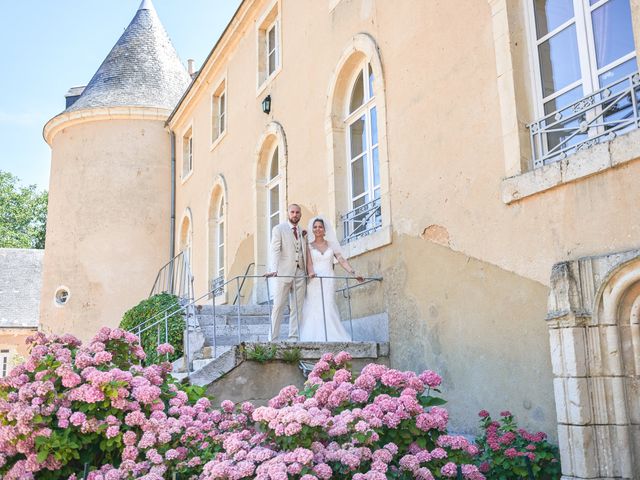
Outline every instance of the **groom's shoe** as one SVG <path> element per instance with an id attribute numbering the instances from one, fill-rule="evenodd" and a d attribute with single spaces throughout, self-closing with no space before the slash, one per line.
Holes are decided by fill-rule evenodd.
<path id="1" fill-rule="evenodd" d="M 299 341 L 298 337 L 290 336 L 286 339 L 286 342 L 297 342 Z"/>

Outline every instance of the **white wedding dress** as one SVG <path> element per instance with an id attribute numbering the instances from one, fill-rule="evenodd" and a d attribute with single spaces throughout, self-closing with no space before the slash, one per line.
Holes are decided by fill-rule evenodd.
<path id="1" fill-rule="evenodd" d="M 335 280 L 331 278 L 322 278 L 322 284 L 320 278 L 312 278 L 307 285 L 305 300 L 303 306 L 302 323 L 300 329 L 300 341 L 315 342 L 346 342 L 351 341 L 350 336 L 342 324 L 335 299 Z M 322 277 L 334 277 L 333 267 L 334 251 L 330 246 L 322 253 L 311 245 L 309 248 L 315 274 Z M 324 294 L 324 313 L 323 310 L 323 292 Z"/>

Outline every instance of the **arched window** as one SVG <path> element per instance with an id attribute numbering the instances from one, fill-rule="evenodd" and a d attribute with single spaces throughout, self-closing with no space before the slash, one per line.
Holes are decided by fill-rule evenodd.
<path id="1" fill-rule="evenodd" d="M 208 261 L 209 291 L 213 292 L 217 302 L 222 303 L 226 300 L 225 293 L 225 289 L 221 287 L 224 283 L 227 271 L 226 248 L 226 230 L 227 232 L 226 215 L 227 208 L 226 201 L 227 196 L 226 189 L 226 184 L 222 176 L 218 176 L 211 191 L 209 204 L 208 225 Z"/>
<path id="2" fill-rule="evenodd" d="M 349 95 L 345 121 L 347 134 L 347 149 L 350 209 L 352 214 L 349 220 L 345 225 L 345 236 L 350 237 L 365 235 L 381 226 L 380 199 L 380 179 L 378 133 L 377 111 L 374 87 L 374 76 L 369 62 L 362 62 L 356 73 Z"/>
<path id="3" fill-rule="evenodd" d="M 180 251 L 183 255 L 182 260 L 183 264 L 175 269 L 177 282 L 176 288 L 181 292 L 188 292 L 192 285 L 193 277 L 192 243 L 193 235 L 193 225 L 190 208 L 187 208 L 183 216 L 180 229 L 179 242 Z"/>
<path id="4" fill-rule="evenodd" d="M 219 204 L 216 225 L 216 255 L 217 277 L 224 278 L 225 270 L 224 252 L 225 246 L 225 229 L 224 206 L 224 199 L 221 197 Z"/>
<path id="5" fill-rule="evenodd" d="M 255 251 L 255 270 L 258 275 L 266 274 L 269 264 L 269 258 L 271 235 L 273 227 L 284 220 L 287 201 L 286 181 L 287 175 L 287 148 L 285 135 L 282 126 L 276 122 L 271 122 L 258 143 L 256 151 L 256 203 L 256 236 L 254 245 Z M 253 295 L 253 301 L 262 302 L 268 300 L 266 282 L 257 282 Z"/>
<path id="6" fill-rule="evenodd" d="M 368 34 L 361 33 L 354 36 L 346 46 L 335 68 L 330 82 L 326 116 L 327 145 L 329 174 L 330 212 L 332 208 L 340 239 L 348 256 L 357 255 L 391 243 L 391 206 L 389 184 L 389 160 L 387 151 L 385 87 L 380 53 L 374 39 Z"/>
<path id="7" fill-rule="evenodd" d="M 188 208 L 184 216 L 181 224 L 179 245 L 182 252 L 187 252 L 190 257 L 190 253 L 192 244 L 192 238 L 193 234 L 192 230 L 191 213 Z"/>
<path id="8" fill-rule="evenodd" d="M 281 222 L 281 200 L 280 202 L 281 178 L 279 168 L 279 154 L 278 147 L 276 146 L 271 157 L 268 169 L 268 181 L 266 186 L 267 192 L 268 209 L 267 207 L 268 217 L 267 232 L 270 233 L 275 226 Z M 267 238 L 267 242 L 271 239 Z"/>

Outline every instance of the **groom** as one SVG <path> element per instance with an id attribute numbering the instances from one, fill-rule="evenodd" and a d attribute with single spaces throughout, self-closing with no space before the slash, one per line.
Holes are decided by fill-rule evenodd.
<path id="1" fill-rule="evenodd" d="M 269 277 L 276 277 L 273 304 L 271 316 L 271 328 L 268 341 L 276 340 L 280 331 L 284 307 L 288 296 L 290 309 L 288 341 L 298 341 L 298 328 L 301 321 L 301 316 L 306 287 L 306 248 L 304 236 L 305 232 L 298 225 L 302 215 L 300 206 L 296 204 L 290 204 L 287 209 L 288 221 L 275 226 L 272 231 L 271 248 L 271 271 L 264 276 Z"/>

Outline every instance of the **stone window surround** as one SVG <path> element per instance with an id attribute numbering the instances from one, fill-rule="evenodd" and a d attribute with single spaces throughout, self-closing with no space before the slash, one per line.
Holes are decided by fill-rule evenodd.
<path id="1" fill-rule="evenodd" d="M 218 271 L 217 256 L 217 239 L 210 238 L 212 234 L 217 236 L 218 212 L 215 210 L 219 207 L 222 196 L 224 212 L 224 256 L 223 260 L 226 272 L 228 269 L 228 224 L 227 220 L 228 216 L 228 193 L 226 180 L 222 174 L 218 174 L 215 179 L 209 193 L 209 203 L 207 223 L 205 224 L 207 235 L 207 265 L 211 268 L 212 264 L 210 255 L 214 255 L 215 263 L 214 269 L 208 271 L 209 279 L 214 279 L 213 273 Z M 215 298 L 216 304 L 224 304 L 228 303 L 228 290 L 226 287 L 222 294 Z M 211 248 L 215 239 L 215 248 Z"/>
<path id="2" fill-rule="evenodd" d="M 262 95 L 266 88 L 280 72 L 283 64 L 282 45 L 281 0 L 274 0 L 265 10 L 264 14 L 256 21 L 256 43 L 257 63 L 256 67 L 257 79 L 256 96 L 258 97 Z M 267 31 L 274 23 L 276 24 L 277 60 L 276 70 L 269 75 L 268 70 L 266 48 L 266 35 Z"/>
<path id="3" fill-rule="evenodd" d="M 329 10 L 330 12 L 334 10 L 336 7 L 342 0 L 328 0 L 328 4 Z"/>
<path id="4" fill-rule="evenodd" d="M 328 100 L 325 118 L 325 127 L 328 159 L 327 163 L 330 194 L 329 212 L 336 221 L 336 229 L 339 233 L 342 229 L 340 216 L 347 207 L 345 198 L 340 198 L 348 189 L 341 182 L 346 178 L 347 172 L 346 135 L 344 117 L 355 71 L 365 59 L 371 66 L 374 77 L 374 90 L 376 94 L 376 103 L 378 118 L 379 160 L 381 191 L 382 227 L 373 233 L 350 242 L 343 247 L 346 258 L 351 258 L 392 243 L 389 165 L 386 129 L 386 101 L 383 65 L 378 46 L 373 38 L 368 33 L 358 33 L 350 39 L 334 69 L 327 93 Z"/>
<path id="5" fill-rule="evenodd" d="M 67 286 L 63 285 L 59 285 L 56 289 L 54 293 L 53 300 L 55 306 L 59 308 L 61 308 L 67 305 L 71 297 L 70 289 Z M 60 301 L 58 298 L 58 293 L 60 292 L 66 292 L 66 297 L 64 297 L 64 301 Z"/>
<path id="6" fill-rule="evenodd" d="M 488 0 L 491 9 L 497 74 L 498 94 L 500 103 L 505 169 L 505 176 L 500 185 L 502 201 L 506 204 L 576 181 L 635 160 L 640 157 L 640 149 L 636 145 L 640 136 L 638 130 L 617 137 L 613 140 L 570 155 L 564 159 L 536 169 L 532 169 L 531 149 L 527 124 L 535 119 L 535 96 L 530 34 L 528 30 L 531 22 L 529 9 L 524 2 L 530 0 Z M 632 19 L 636 44 L 640 46 L 640 15 L 635 13 L 632 0 Z"/>
<path id="7" fill-rule="evenodd" d="M 227 74 L 226 71 L 217 83 L 217 87 L 213 91 L 211 95 L 210 109 L 211 131 L 211 138 L 210 151 L 213 151 L 216 147 L 225 137 L 229 126 L 228 103 Z M 214 137 L 214 126 L 219 133 L 218 119 L 219 115 L 218 105 L 219 97 L 224 94 L 225 113 L 224 114 L 224 130 Z"/>
<path id="8" fill-rule="evenodd" d="M 183 251 L 187 249 L 192 249 L 193 235 L 193 216 L 190 207 L 186 207 L 182 215 L 182 219 L 180 223 L 180 227 L 178 231 L 178 241 L 179 251 Z M 190 255 L 189 261 L 192 266 L 192 259 Z"/>
<path id="9" fill-rule="evenodd" d="M 188 125 L 184 128 L 183 133 L 179 136 L 180 140 L 180 150 L 182 159 L 181 166 L 182 164 L 181 175 L 181 184 L 183 184 L 193 175 L 194 169 L 194 145 L 193 140 L 194 134 L 193 121 L 190 121 Z M 187 160 L 185 157 L 186 146 L 185 145 L 185 139 L 191 138 L 192 142 L 192 151 L 191 168 L 187 171 L 185 167 L 185 163 Z"/>
<path id="10" fill-rule="evenodd" d="M 267 126 L 257 142 L 254 155 L 256 168 L 254 181 L 255 189 L 255 200 L 256 216 L 254 250 L 254 257 L 256 264 L 255 272 L 258 276 L 266 273 L 268 268 L 268 245 L 271 235 L 267 230 L 267 220 L 266 210 L 268 204 L 266 186 L 268 182 L 268 170 L 273 152 L 277 145 L 279 154 L 280 197 L 280 207 L 282 212 L 286 212 L 288 201 L 288 184 L 287 180 L 288 158 L 288 147 L 284 129 L 279 122 L 272 121 Z M 266 290 L 263 282 L 258 282 L 258 288 L 253 290 L 253 302 L 263 302 L 266 298 Z"/>

